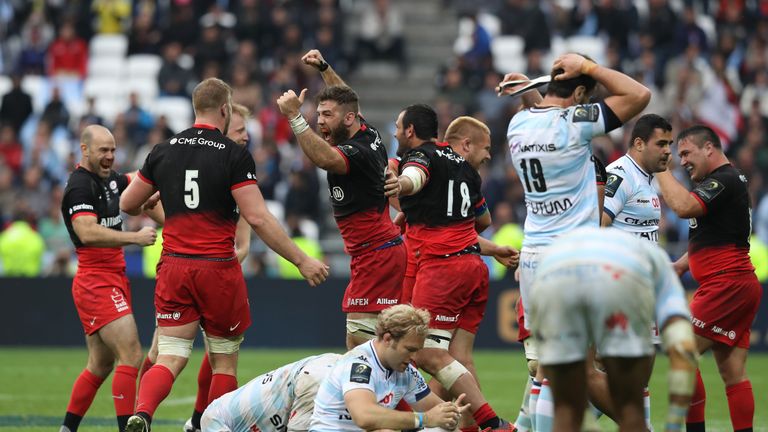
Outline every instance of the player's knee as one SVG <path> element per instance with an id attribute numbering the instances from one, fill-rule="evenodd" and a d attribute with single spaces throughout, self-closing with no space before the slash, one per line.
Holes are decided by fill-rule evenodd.
<path id="1" fill-rule="evenodd" d="M 538 371 L 539 364 L 537 359 L 527 359 L 527 366 L 529 374 L 531 377 L 535 377 Z"/>
<path id="2" fill-rule="evenodd" d="M 192 339 L 186 339 L 162 335 L 158 335 L 158 355 L 168 355 L 180 357 L 188 359 L 191 353 L 194 340 Z"/>
<path id="3" fill-rule="evenodd" d="M 89 358 L 89 360 L 86 368 L 92 373 L 97 376 L 101 378 L 106 378 L 112 371 L 114 367 L 114 360 L 108 359 L 97 359 Z"/>
<path id="4" fill-rule="evenodd" d="M 210 353 L 219 354 L 233 354 L 239 351 L 239 347 L 244 339 L 242 334 L 232 338 L 224 338 L 206 335 L 206 340 L 207 338 Z"/>
<path id="5" fill-rule="evenodd" d="M 433 375 L 434 377 L 445 389 L 450 390 L 456 382 L 456 381 L 469 372 L 467 368 L 456 360 L 455 360 L 442 368 Z"/>
<path id="6" fill-rule="evenodd" d="M 416 360 L 419 367 L 434 375 L 438 371 L 455 360 L 450 353 L 449 349 L 452 338 L 452 334 L 449 330 L 429 329 L 429 332 L 425 340 L 424 347 L 419 353 Z"/>

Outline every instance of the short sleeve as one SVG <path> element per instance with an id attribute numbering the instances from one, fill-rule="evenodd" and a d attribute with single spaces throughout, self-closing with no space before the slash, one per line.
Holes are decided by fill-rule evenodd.
<path id="1" fill-rule="evenodd" d="M 358 389 L 365 389 L 375 393 L 375 389 L 372 374 L 373 376 L 373 369 L 371 364 L 358 358 L 357 358 L 344 365 L 341 377 L 342 394 L 344 394 L 351 390 Z"/>
<path id="2" fill-rule="evenodd" d="M 404 155 L 400 165 L 400 172 L 402 172 L 406 167 L 410 166 L 414 166 L 424 171 L 425 175 L 429 178 L 431 165 L 430 159 L 426 153 L 421 149 L 417 148 L 411 150 Z"/>
<path id="3" fill-rule="evenodd" d="M 578 105 L 571 108 L 570 122 L 578 128 L 580 134 L 581 142 L 590 142 L 593 137 L 604 134 L 621 126 L 621 122 L 609 107 L 602 102 L 599 103 Z"/>
<path id="4" fill-rule="evenodd" d="M 335 148 L 342 156 L 345 160 L 346 166 L 346 173 L 348 174 L 357 170 L 366 165 L 367 155 L 356 146 L 352 144 L 343 144 L 336 147 Z"/>
<path id="5" fill-rule="evenodd" d="M 73 220 L 78 217 L 86 215 L 90 216 L 97 217 L 96 209 L 97 199 L 88 181 L 84 179 L 77 179 L 75 184 L 70 184 L 69 189 L 64 198 L 66 211 L 66 216 Z"/>
<path id="6" fill-rule="evenodd" d="M 729 193 L 723 194 L 723 192 L 730 187 L 727 176 L 722 173 L 713 173 L 695 186 L 691 193 L 704 206 L 706 213 L 725 204 Z"/>
<path id="7" fill-rule="evenodd" d="M 410 364 L 406 372 L 409 378 L 408 389 L 404 397 L 405 401 L 410 404 L 416 403 L 430 394 L 430 389 L 420 372 L 412 366 Z"/>
<path id="8" fill-rule="evenodd" d="M 116 181 L 119 194 L 120 193 L 122 193 L 128 186 L 131 180 L 130 176 L 127 174 L 118 174 Z"/>
<path id="9" fill-rule="evenodd" d="M 613 220 L 623 209 L 631 192 L 629 189 L 629 182 L 625 182 L 624 179 L 617 169 L 617 171 L 610 170 L 609 168 L 605 186 L 604 211 L 610 215 Z"/>
<path id="10" fill-rule="evenodd" d="M 230 191 L 248 185 L 257 183 L 256 176 L 255 162 L 250 154 L 244 146 L 237 146 L 233 151 L 233 158 L 231 163 L 230 182 Z"/>

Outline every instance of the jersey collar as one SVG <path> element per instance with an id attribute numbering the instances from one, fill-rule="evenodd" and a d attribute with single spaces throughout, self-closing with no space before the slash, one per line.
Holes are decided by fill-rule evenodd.
<path id="1" fill-rule="evenodd" d="M 192 127 L 194 128 L 212 130 L 219 130 L 216 127 L 208 124 L 202 123 L 194 123 Z"/>
<path id="2" fill-rule="evenodd" d="M 391 372 L 393 372 L 389 369 L 385 368 L 379 359 L 375 348 L 373 342 L 373 340 L 372 340 L 368 342 L 372 355 L 373 359 L 374 359 L 376 364 L 381 370 L 383 372 L 387 374 L 388 377 Z"/>
<path id="3" fill-rule="evenodd" d="M 641 174 L 647 178 L 649 184 L 650 184 L 653 178 L 653 174 L 646 173 L 640 166 L 640 165 L 635 162 L 628 152 L 626 156 L 628 160 L 632 163 Z"/>

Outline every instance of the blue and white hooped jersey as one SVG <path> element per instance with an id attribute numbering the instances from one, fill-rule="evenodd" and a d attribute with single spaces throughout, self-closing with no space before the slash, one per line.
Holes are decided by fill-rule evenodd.
<path id="1" fill-rule="evenodd" d="M 554 238 L 580 226 L 599 226 L 598 202 L 593 163 L 589 160 L 592 154 L 591 138 L 606 133 L 606 106 L 602 103 L 567 107 L 532 108 L 521 111 L 513 117 L 508 127 L 507 138 L 512 161 L 525 191 L 525 200 L 527 215 L 525 222 L 523 247 L 547 246 Z"/>
<path id="2" fill-rule="evenodd" d="M 430 390 L 420 373 L 411 365 L 403 372 L 398 372 L 387 369 L 382 365 L 373 347 L 373 341 L 368 341 L 345 354 L 322 383 L 316 396 L 310 431 L 326 432 L 349 431 L 362 431 L 355 424 L 345 406 L 344 395 L 348 390 L 365 389 L 374 393 L 376 400 L 382 406 L 393 410 L 402 398 L 411 405 L 429 395 Z"/>
<path id="3" fill-rule="evenodd" d="M 669 318 L 679 316 L 690 319 L 690 313 L 686 296 L 681 283 L 673 268 L 667 253 L 656 245 L 615 228 L 598 228 L 584 227 L 557 239 L 554 247 L 550 247 L 540 259 L 537 270 L 539 275 L 550 274 L 557 269 L 588 266 L 594 266 L 603 271 L 616 271 L 616 269 L 626 272 L 629 280 L 635 281 L 636 289 L 651 290 L 655 299 L 655 317 L 659 328 L 663 328 Z"/>
<path id="4" fill-rule="evenodd" d="M 604 210 L 613 220 L 613 226 L 623 231 L 631 233 L 639 237 L 658 243 L 658 229 L 661 212 L 660 202 L 657 191 L 653 183 L 653 175 L 645 172 L 628 154 L 616 160 L 607 167 L 608 176 L 606 182 L 605 191 Z"/>
<path id="5" fill-rule="evenodd" d="M 318 376 L 311 379 L 322 380 L 342 355 L 329 353 L 302 359 L 256 377 L 240 388 L 224 395 L 212 402 L 209 408 L 222 417 L 218 420 L 225 424 L 234 432 L 244 432 L 259 430 L 263 432 L 287 430 L 295 398 L 296 381 L 302 373 L 313 373 Z"/>

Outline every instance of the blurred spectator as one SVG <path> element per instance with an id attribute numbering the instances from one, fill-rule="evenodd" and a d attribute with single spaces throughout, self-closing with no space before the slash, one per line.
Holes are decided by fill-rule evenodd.
<path id="1" fill-rule="evenodd" d="M 754 81 L 746 86 L 741 93 L 740 106 L 741 112 L 745 114 L 750 114 L 755 106 L 763 117 L 768 117 L 768 71 L 764 70 L 757 70 L 755 76 Z"/>
<path id="2" fill-rule="evenodd" d="M 44 29 L 40 26 L 36 25 L 30 27 L 22 39 L 22 46 L 16 63 L 15 72 L 28 75 L 44 75 L 46 72 L 46 59 L 48 51 L 49 41 L 47 41 L 43 35 Z"/>
<path id="3" fill-rule="evenodd" d="M 163 31 L 163 41 L 168 42 L 177 42 L 181 44 L 182 48 L 187 48 L 192 46 L 197 41 L 200 30 L 194 11 L 193 2 L 173 2 L 172 11 L 170 15 L 170 21 Z"/>
<path id="4" fill-rule="evenodd" d="M 362 13 L 360 19 L 353 64 L 351 65 L 354 70 L 361 61 L 372 60 L 388 60 L 395 61 L 399 66 L 401 72 L 405 72 L 407 68 L 405 49 L 405 44 L 403 36 L 404 24 L 404 19 L 399 9 L 391 4 L 390 0 L 373 0 L 373 4 L 369 3 L 362 7 Z"/>
<path id="5" fill-rule="evenodd" d="M 284 204 L 285 213 L 295 215 L 300 218 L 306 218 L 314 221 L 319 222 L 320 218 L 319 188 L 319 181 L 316 168 L 303 156 L 301 158 L 301 166 L 293 169 L 289 175 L 288 190 Z"/>
<path id="6" fill-rule="evenodd" d="M 210 8 L 209 11 L 200 18 L 200 26 L 204 28 L 212 26 L 217 26 L 220 28 L 229 30 L 235 27 L 237 20 L 235 15 L 223 9 L 218 3 L 213 3 Z"/>
<path id="7" fill-rule="evenodd" d="M 14 128 L 16 132 L 20 132 L 21 127 L 33 111 L 32 101 L 31 96 L 24 91 L 21 86 L 21 76 L 17 74 L 11 75 L 12 86 L 11 90 L 3 96 L 0 108 L 0 123 L 7 123 Z"/>
<path id="8" fill-rule="evenodd" d="M 301 220 L 297 215 L 291 214 L 286 214 L 285 220 L 288 232 L 293 242 L 303 251 L 309 256 L 319 260 L 323 260 L 323 253 L 320 245 L 316 240 L 306 236 L 302 231 L 300 224 Z M 277 256 L 278 273 L 280 278 L 285 279 L 290 279 L 301 280 L 303 277 L 296 266 L 281 256 Z"/>
<path id="9" fill-rule="evenodd" d="M 8 223 L 9 223 L 12 216 L 12 210 L 14 207 L 14 203 L 16 196 L 16 191 L 14 188 L 14 175 L 10 168 L 1 163 L 0 164 L 0 228 L 4 227 Z"/>
<path id="10" fill-rule="evenodd" d="M 726 75 L 724 57 L 719 53 L 715 53 L 710 57 L 711 73 L 705 75 L 703 96 L 695 111 L 699 119 L 713 129 L 721 139 L 724 151 L 727 151 L 729 146 L 737 136 L 741 125 L 741 118 L 738 108 L 738 100 L 733 85 Z"/>
<path id="11" fill-rule="evenodd" d="M 12 222 L 0 235 L 0 261 L 2 265 L 2 275 L 8 277 L 36 277 L 41 275 L 42 259 L 45 248 L 44 240 L 33 228 L 31 222 L 34 218 L 23 210 L 23 203 L 18 203 Z"/>
<path id="12" fill-rule="evenodd" d="M 487 30 L 482 26 L 478 20 L 477 15 L 472 15 L 471 18 L 473 26 L 472 37 L 472 43 L 469 49 L 459 57 L 460 64 L 462 69 L 466 75 L 466 80 L 470 87 L 475 88 L 479 88 L 482 84 L 486 72 L 493 69 L 493 58 L 491 50 L 491 37 Z"/>
<path id="13" fill-rule="evenodd" d="M 85 126 L 93 124 L 104 125 L 104 120 L 102 116 L 98 114 L 96 108 L 95 103 L 95 99 L 92 95 L 86 98 L 86 111 L 82 115 L 80 119 L 80 125 Z"/>
<path id="14" fill-rule="evenodd" d="M 84 40 L 78 37 L 75 33 L 74 25 L 68 21 L 63 23 L 59 31 L 59 37 L 50 45 L 48 53 L 48 75 L 53 77 L 58 76 L 74 76 L 80 79 L 84 79 L 86 75 L 88 55 L 88 49 Z"/>
<path id="15" fill-rule="evenodd" d="M 593 0 L 577 0 L 569 13 L 567 25 L 567 35 L 597 36 L 599 28 L 598 15 Z"/>
<path id="16" fill-rule="evenodd" d="M 163 57 L 162 64 L 157 76 L 160 96 L 182 96 L 189 97 L 190 93 L 188 88 L 193 80 L 193 73 L 188 69 L 182 66 L 179 61 L 182 53 L 182 45 L 178 42 L 171 42 L 163 47 Z"/>
<path id="17" fill-rule="evenodd" d="M 280 155 L 274 142 L 270 140 L 265 140 L 254 152 L 254 158 L 256 166 L 256 177 L 258 180 L 260 190 L 265 200 L 275 200 L 275 189 L 277 185 L 282 179 L 280 168 Z"/>
<path id="18" fill-rule="evenodd" d="M 445 72 L 444 83 L 440 91 L 440 96 L 453 104 L 457 109 L 457 111 L 463 111 L 460 115 L 465 113 L 474 111 L 475 107 L 475 94 L 464 82 L 463 72 L 457 67 L 451 67 Z"/>
<path id="19" fill-rule="evenodd" d="M 195 46 L 195 72 L 202 78 L 204 69 L 211 64 L 217 65 L 220 67 L 227 64 L 229 58 L 227 46 L 220 27 L 215 25 L 211 25 L 202 29 L 199 41 Z"/>
<path id="20" fill-rule="evenodd" d="M 9 168 L 15 176 L 19 176 L 21 172 L 23 153 L 23 149 L 17 138 L 16 132 L 10 124 L 3 125 L 0 125 L 0 166 Z"/>
<path id="21" fill-rule="evenodd" d="M 649 15 L 646 21 L 646 24 L 642 31 L 647 40 L 647 47 L 653 49 L 657 60 L 657 73 L 661 73 L 669 59 L 676 53 L 675 48 L 675 34 L 677 27 L 677 17 L 667 0 L 649 0 Z M 689 45 L 696 45 L 701 51 L 701 45 L 693 44 L 689 40 Z"/>
<path id="22" fill-rule="evenodd" d="M 518 250 L 522 249 L 523 231 L 521 226 L 515 222 L 512 206 L 506 202 L 501 202 L 495 208 L 492 219 L 493 222 L 491 235 L 490 239 L 499 246 L 509 246 Z M 492 264 L 492 279 L 498 280 L 504 278 L 507 273 L 507 268 L 494 260 L 491 260 Z"/>
<path id="23" fill-rule="evenodd" d="M 131 0 L 93 0 L 92 9 L 95 14 L 94 29 L 95 33 L 100 34 L 113 34 L 124 33 L 128 28 L 130 22 L 131 12 Z"/>
<path id="24" fill-rule="evenodd" d="M 504 35 L 514 35 L 521 36 L 525 42 L 525 51 L 527 52 L 533 49 L 548 51 L 550 47 L 551 28 L 540 6 L 539 2 L 527 0 L 503 0 L 502 5 L 498 11 L 497 15 L 501 21 L 501 33 Z"/>
<path id="25" fill-rule="evenodd" d="M 26 168 L 23 174 L 23 178 L 22 186 L 18 191 L 17 196 L 17 200 L 22 200 L 26 203 L 26 207 L 30 213 L 29 216 L 36 219 L 42 217 L 48 210 L 51 198 L 50 189 L 43 181 L 43 170 L 41 166 L 37 165 L 31 165 Z"/>
<path id="26" fill-rule="evenodd" d="M 258 48 L 254 42 L 250 40 L 245 40 L 238 43 L 237 50 L 231 62 L 230 67 L 233 74 L 236 67 L 242 68 L 248 72 L 250 79 L 259 81 L 263 78 L 261 75 L 261 68 L 259 63 Z"/>
<path id="27" fill-rule="evenodd" d="M 62 127 L 67 128 L 70 117 L 69 112 L 64 102 L 61 97 L 60 89 L 57 87 L 53 87 L 50 101 L 48 103 L 45 107 L 41 116 L 41 121 L 45 122 L 53 128 Z"/>
<path id="28" fill-rule="evenodd" d="M 153 17 L 150 12 L 145 10 L 139 13 L 134 19 L 128 37 L 128 42 L 127 55 L 142 54 L 159 54 L 159 44 L 162 38 L 162 34 L 155 26 L 153 22 Z"/>
<path id="29" fill-rule="evenodd" d="M 65 276 L 69 275 L 69 265 L 74 249 L 61 214 L 61 202 L 63 195 L 63 188 L 57 187 L 52 190 L 51 201 L 49 205 L 47 213 L 41 218 L 38 224 L 38 231 L 45 243 L 46 249 L 43 259 L 43 271 L 46 276 Z"/>
<path id="30" fill-rule="evenodd" d="M 675 32 L 675 40 L 676 52 L 683 52 L 687 48 L 689 44 L 695 44 L 704 52 L 708 52 L 708 41 L 705 33 L 696 22 L 696 14 L 693 6 L 686 6 L 683 11 L 682 18 Z"/>
<path id="31" fill-rule="evenodd" d="M 145 142 L 148 134 L 154 124 L 154 118 L 149 112 L 140 105 L 137 93 L 131 92 L 129 96 L 129 106 L 123 114 L 125 125 L 129 138 L 134 145 L 140 145 Z"/>
<path id="32" fill-rule="evenodd" d="M 332 65 L 339 75 L 344 75 L 348 69 L 347 61 L 342 49 L 342 42 L 337 38 L 336 33 L 332 27 L 327 25 L 323 25 L 318 27 L 315 33 L 313 47 L 321 52 L 327 63 Z"/>
<path id="33" fill-rule="evenodd" d="M 266 1 L 258 0 L 241 0 L 235 8 L 235 14 L 237 18 L 234 29 L 234 33 L 238 40 L 243 41 L 249 41 L 261 45 L 266 29 L 266 23 L 270 18 L 270 10 Z"/>
<path id="34" fill-rule="evenodd" d="M 262 94 L 261 87 L 252 78 L 249 71 L 245 66 L 238 64 L 233 69 L 231 80 L 232 92 L 232 98 L 233 102 L 241 104 L 245 106 L 253 112 L 256 108 L 261 105 Z"/>

